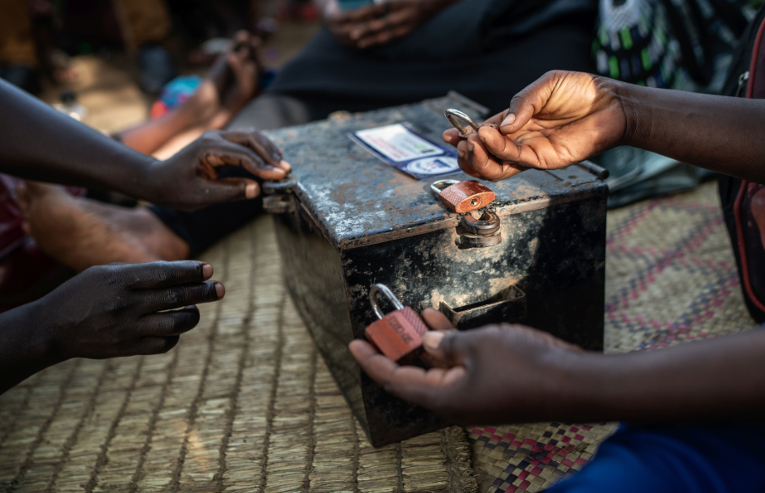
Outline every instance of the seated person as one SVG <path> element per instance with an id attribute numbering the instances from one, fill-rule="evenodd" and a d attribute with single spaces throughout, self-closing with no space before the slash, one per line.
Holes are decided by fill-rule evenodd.
<path id="1" fill-rule="evenodd" d="M 507 105 L 506 93 L 519 90 L 549 69 L 560 67 L 575 70 L 591 70 L 590 52 L 596 11 L 595 0 L 461 0 L 399 0 L 334 14 L 328 26 L 320 31 L 294 60 L 285 66 L 268 90 L 237 113 L 228 129 L 252 128 L 267 129 L 325 118 L 335 110 L 364 111 L 441 96 L 453 89 L 498 112 Z M 70 196 L 55 188 L 33 186 L 25 202 L 29 230 L 43 250 L 75 269 L 117 261 L 175 260 L 194 256 L 259 213 L 261 208 L 255 202 L 222 204 L 188 214 L 157 206 L 149 209 L 122 209 Z M 188 126 L 202 111 L 191 106 L 177 110 L 162 120 L 120 133 L 123 143 L 143 152 L 164 156 L 208 127 L 208 119 Z M 216 94 L 234 94 L 231 105 L 222 104 L 226 114 L 216 122 L 225 122 L 244 97 L 254 89 L 240 90 L 246 77 L 243 70 L 229 70 L 229 83 L 213 83 L 214 76 L 206 81 L 216 108 L 225 97 Z M 239 57 L 240 65 L 257 74 L 248 57 Z M 506 71 L 507 66 L 523 66 L 523 71 Z M 64 224 L 59 218 L 63 215 L 71 219 Z M 246 45 L 244 37 L 235 44 Z"/>
<path id="2" fill-rule="evenodd" d="M 433 331 L 424 334 L 424 348 L 440 366 L 429 369 L 401 366 L 381 355 L 367 342 L 355 339 L 349 348 L 365 372 L 392 393 L 442 414 L 459 423 L 487 424 L 550 421 L 572 422 L 619 421 L 630 422 L 602 444 L 594 459 L 578 473 L 547 490 L 551 493 L 586 492 L 757 492 L 765 490 L 765 375 L 760 369 L 765 356 L 765 331 L 759 330 L 649 352 L 609 355 L 583 351 L 546 333 L 517 325 L 502 324 L 457 333 L 442 313 L 429 308 L 421 314 Z M 472 176 L 493 180 L 506 179 L 529 168 L 556 169 L 576 163 L 618 145 L 631 145 L 755 183 L 765 183 L 765 140 L 760 137 L 765 125 L 765 100 L 722 97 L 634 86 L 589 74 L 558 71 L 547 74 L 513 97 L 509 109 L 489 119 L 465 141 L 454 128 L 444 132 L 444 140 L 457 146 L 460 167 Z M 765 232 L 765 200 L 752 205 L 753 215 L 761 232 Z"/>
<path id="3" fill-rule="evenodd" d="M 242 167 L 261 179 L 281 179 L 289 169 L 274 144 L 256 132 L 209 132 L 167 160 L 161 161 L 132 150 L 62 114 L 6 82 L 0 80 L 0 171 L 23 178 L 111 190 L 178 209 L 190 210 L 218 202 L 256 197 L 259 192 L 258 182 L 250 178 L 216 178 L 220 169 L 227 166 Z M 41 299 L 0 314 L 0 394 L 29 376 L 49 366 L 73 357 L 100 358 L 166 352 L 176 344 L 180 335 L 196 326 L 200 316 L 195 304 L 220 300 L 225 293 L 222 284 L 210 280 L 214 269 L 207 263 L 192 261 L 116 264 L 91 268 L 65 283 Z M 59 216 L 60 221 L 68 221 L 67 216 Z"/>

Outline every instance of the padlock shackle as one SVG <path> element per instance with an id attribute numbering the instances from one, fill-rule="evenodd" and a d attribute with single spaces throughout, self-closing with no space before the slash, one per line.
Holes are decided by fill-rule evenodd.
<path id="1" fill-rule="evenodd" d="M 371 287 L 369 295 L 370 303 L 374 312 L 379 319 L 383 319 L 385 315 L 377 304 L 377 295 L 382 292 L 391 302 L 397 310 L 401 310 L 405 307 L 385 284 L 376 284 Z"/>

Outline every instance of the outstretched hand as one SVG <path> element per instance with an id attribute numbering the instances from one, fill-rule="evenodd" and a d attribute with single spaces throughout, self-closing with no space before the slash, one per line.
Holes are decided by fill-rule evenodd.
<path id="1" fill-rule="evenodd" d="M 260 195 L 260 186 L 255 179 L 233 177 L 218 179 L 218 174 L 222 169 L 233 166 L 241 167 L 263 180 L 282 180 L 291 169 L 290 165 L 282 159 L 282 153 L 267 137 L 253 129 L 232 131 L 209 131 L 167 160 L 158 162 L 149 169 L 147 179 L 148 199 L 157 204 L 181 210 L 193 210 L 217 203 L 241 199 L 251 199 Z"/>
<path id="2" fill-rule="evenodd" d="M 423 341 L 426 352 L 437 367 L 426 370 L 418 367 L 400 366 L 380 353 L 364 340 L 353 340 L 350 345 L 351 352 L 365 372 L 392 394 L 435 411 L 458 423 L 485 424 L 541 420 L 553 414 L 556 403 L 566 395 L 566 367 L 582 355 L 581 349 L 541 331 L 517 325 L 501 324 L 458 333 L 443 314 L 433 309 L 426 309 L 422 314 L 423 319 L 432 330 L 424 335 Z"/>
<path id="3" fill-rule="evenodd" d="M 60 286 L 43 298 L 21 309 L 34 305 L 32 312 L 38 323 L 36 328 L 55 350 L 57 361 L 77 357 L 98 359 L 139 354 L 152 354 L 166 352 L 175 346 L 181 334 L 195 327 L 201 318 L 195 304 L 216 301 L 223 297 L 225 290 L 219 282 L 209 280 L 213 272 L 211 265 L 197 261 L 184 261 L 170 262 L 159 261 L 141 264 L 113 264 L 89 268 Z"/>
<path id="4" fill-rule="evenodd" d="M 546 74 L 513 97 L 509 109 L 488 119 L 477 132 L 464 139 L 455 128 L 443 132 L 443 140 L 457 147 L 459 165 L 468 175 L 495 181 L 510 177 L 528 168 L 553 169 L 565 167 L 593 156 L 619 144 L 627 130 L 628 122 L 618 84 L 608 79 L 584 73 L 555 71 Z"/>

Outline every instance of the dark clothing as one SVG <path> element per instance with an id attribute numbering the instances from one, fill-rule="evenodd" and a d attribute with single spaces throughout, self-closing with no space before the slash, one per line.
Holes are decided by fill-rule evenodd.
<path id="1" fill-rule="evenodd" d="M 713 426 L 632 426 L 624 425 L 611 437 L 602 443 L 592 461 L 579 472 L 548 489 L 547 493 L 646 493 L 731 493 L 762 492 L 765 488 L 765 446 L 763 441 L 765 428 L 756 424 Z"/>
<path id="2" fill-rule="evenodd" d="M 340 46 L 326 29 L 321 30 L 293 60 L 283 68 L 266 94 L 249 104 L 231 124 L 231 128 L 253 127 L 263 130 L 277 128 L 325 118 L 332 112 L 342 110 L 357 112 L 410 103 L 446 95 L 448 91 L 454 90 L 487 107 L 493 114 L 506 109 L 515 94 L 549 70 L 558 69 L 590 72 L 594 68 L 590 53 L 595 30 L 596 4 L 593 0 L 464 0 L 453 5 L 402 39 L 385 46 L 361 52 Z M 155 206 L 152 210 L 172 230 L 188 243 L 193 257 L 258 213 L 261 208 L 251 201 L 214 206 L 196 212 L 184 213 Z"/>

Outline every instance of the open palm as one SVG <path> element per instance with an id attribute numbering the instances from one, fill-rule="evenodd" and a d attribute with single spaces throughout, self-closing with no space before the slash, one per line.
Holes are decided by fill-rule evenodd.
<path id="1" fill-rule="evenodd" d="M 470 135 L 467 140 L 461 138 L 456 130 L 444 131 L 444 140 L 458 147 L 459 163 L 463 170 L 470 175 L 491 180 L 504 179 L 528 168 L 553 169 L 565 167 L 597 154 L 618 144 L 625 134 L 627 123 L 617 85 L 608 79 L 583 73 L 557 71 L 548 73 L 527 87 L 513 98 L 509 109 L 488 119 L 475 134 Z"/>

